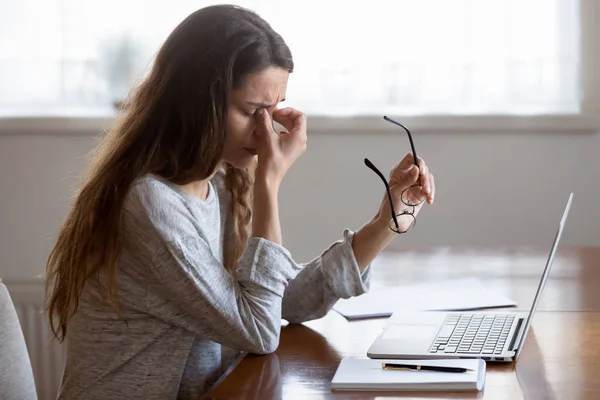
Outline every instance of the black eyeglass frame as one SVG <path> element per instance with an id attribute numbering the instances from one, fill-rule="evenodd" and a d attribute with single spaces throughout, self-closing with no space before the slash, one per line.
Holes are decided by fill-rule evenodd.
<path id="1" fill-rule="evenodd" d="M 409 201 L 404 202 L 404 193 L 411 188 L 406 188 L 401 195 L 401 199 L 402 203 L 413 209 L 411 211 L 405 210 L 397 214 L 394 206 L 390 188 L 386 178 L 375 166 L 371 161 L 366 158 L 364 160 L 365 165 L 376 173 L 381 179 L 385 185 L 389 203 L 390 205 L 392 218 L 390 222 L 390 229 L 399 234 L 406 233 L 414 227 L 416 223 L 416 218 L 414 215 L 415 207 L 421 204 L 424 200 L 416 204 Z M 399 126 L 405 130 L 408 136 L 413 156 L 413 161 L 415 166 L 419 167 L 417 155 L 411 133 L 404 125 L 384 115 L 383 119 L 398 126 Z M 401 231 L 399 227 L 398 218 L 407 215 L 412 217 L 413 221 L 406 230 Z M 412 187 L 421 186 L 418 184 L 410 186 Z M 392 221 L 394 225 L 392 226 Z"/>

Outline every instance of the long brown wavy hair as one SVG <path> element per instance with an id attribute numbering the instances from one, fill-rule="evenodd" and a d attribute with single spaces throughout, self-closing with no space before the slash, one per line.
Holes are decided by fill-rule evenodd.
<path id="1" fill-rule="evenodd" d="M 180 185 L 209 178 L 222 164 L 221 157 L 226 129 L 226 115 L 230 91 L 242 85 L 245 75 L 274 66 L 293 71 L 292 55 L 284 40 L 264 20 L 251 11 L 233 5 L 220 5 L 203 8 L 191 14 L 176 27 L 160 48 L 149 74 L 131 94 L 120 116 L 97 149 L 70 211 L 60 230 L 57 241 L 48 259 L 46 287 L 48 316 L 54 336 L 62 342 L 66 337 L 68 321 L 78 309 L 79 301 L 87 279 L 106 268 L 107 300 L 119 315 L 116 275 L 122 237 L 121 219 L 125 200 L 135 180 L 151 172 Z M 225 266 L 231 273 L 246 245 L 251 214 L 251 189 L 254 175 L 249 170 L 239 170 L 227 165 L 225 182 L 232 195 L 232 211 L 236 240 L 231 254 L 225 254 Z"/>

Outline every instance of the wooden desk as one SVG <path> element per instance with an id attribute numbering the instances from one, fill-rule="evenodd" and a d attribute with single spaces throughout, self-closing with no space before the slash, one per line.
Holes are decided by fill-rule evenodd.
<path id="1" fill-rule="evenodd" d="M 385 325 L 386 319 L 374 319 L 350 322 L 332 310 L 325 318 L 299 325 L 290 325 L 283 328 L 279 348 L 275 353 L 265 356 L 249 355 L 240 360 L 210 391 L 207 398 L 218 399 L 312 399 L 439 398 L 530 399 L 600 399 L 600 248 L 563 248 L 559 251 L 522 353 L 517 363 L 505 364 L 488 364 L 485 390 L 481 393 L 430 393 L 334 392 L 330 391 L 330 382 L 342 357 L 364 357 L 369 346 Z M 425 281 L 470 276 L 477 277 L 487 286 L 518 302 L 518 309 L 529 309 L 548 254 L 548 249 L 496 249 L 486 250 L 440 248 L 432 250 L 391 252 L 383 253 L 373 266 L 372 289 Z"/>

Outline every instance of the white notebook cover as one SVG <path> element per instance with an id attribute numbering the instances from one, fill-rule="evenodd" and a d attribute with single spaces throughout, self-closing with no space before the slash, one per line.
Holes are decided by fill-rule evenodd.
<path id="1" fill-rule="evenodd" d="M 477 359 L 437 360 L 399 360 L 343 358 L 332 380 L 331 385 L 331 390 L 368 390 L 375 391 L 382 390 L 405 391 L 453 391 L 482 390 L 485 382 L 486 366 L 485 360 Z M 472 372 L 456 373 L 423 371 L 383 370 L 382 362 L 429 365 L 449 366 L 476 369 Z"/>

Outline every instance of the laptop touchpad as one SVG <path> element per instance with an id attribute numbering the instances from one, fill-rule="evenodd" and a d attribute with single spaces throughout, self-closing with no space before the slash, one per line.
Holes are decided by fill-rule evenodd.
<path id="1" fill-rule="evenodd" d="M 439 329 L 439 325 L 405 325 L 393 324 L 388 327 L 383 336 L 382 339 L 399 341 L 404 342 L 421 342 L 425 341 L 430 342 Z"/>

